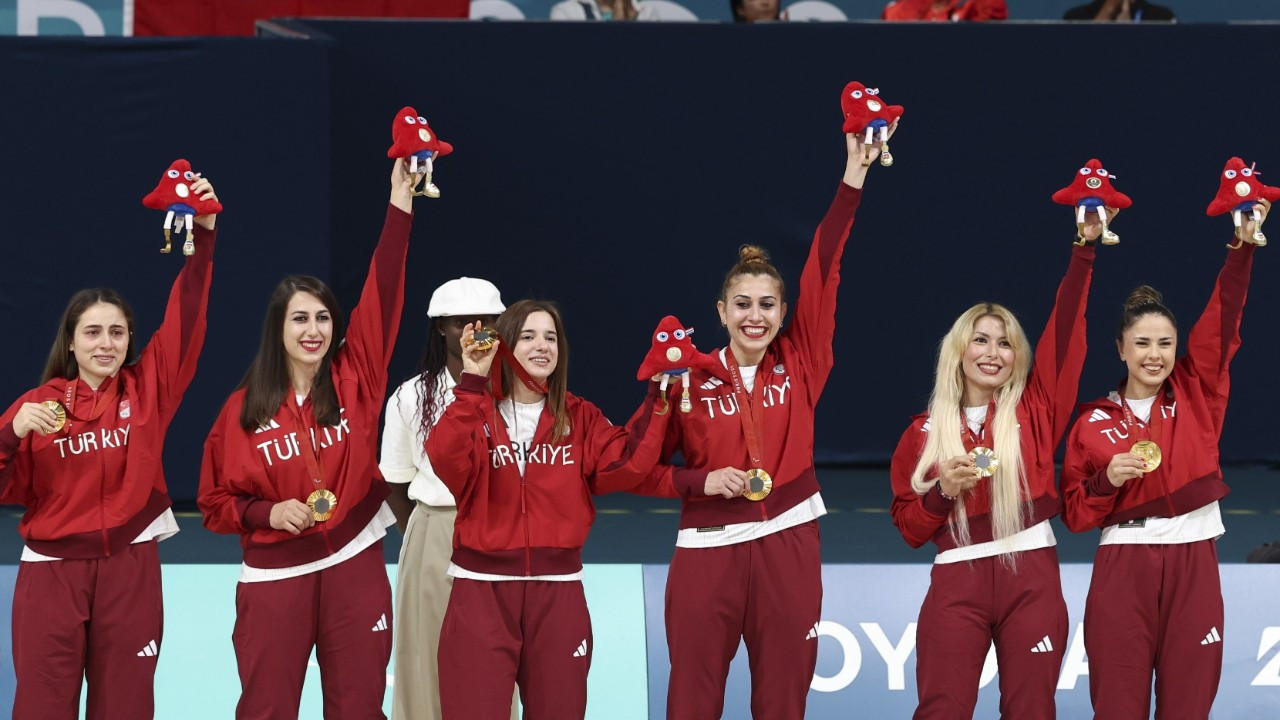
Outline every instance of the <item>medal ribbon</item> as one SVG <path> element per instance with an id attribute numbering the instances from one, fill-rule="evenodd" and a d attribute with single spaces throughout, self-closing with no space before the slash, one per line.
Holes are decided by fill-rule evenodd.
<path id="1" fill-rule="evenodd" d="M 1140 425 L 1126 400 L 1123 392 L 1125 386 L 1123 382 L 1117 390 L 1126 426 L 1131 434 L 1131 438 L 1136 435 L 1141 439 L 1151 440 L 1153 437 L 1158 438 L 1157 445 L 1162 448 L 1166 447 L 1167 439 L 1164 435 L 1162 403 L 1165 388 L 1163 384 L 1158 389 L 1152 404 L 1148 423 Z"/>
<path id="2" fill-rule="evenodd" d="M 529 389 L 543 395 L 548 395 L 548 389 L 546 385 L 532 378 L 516 358 L 505 342 L 498 342 L 499 359 L 491 365 L 490 376 L 492 393 L 497 400 L 502 400 L 504 396 L 502 389 L 501 367 L 504 362 L 508 365 L 519 380 Z"/>
<path id="3" fill-rule="evenodd" d="M 294 421 L 295 432 L 298 437 L 298 443 L 306 465 L 312 477 L 313 483 L 318 489 L 323 487 L 324 476 L 322 464 L 314 446 L 315 438 L 302 416 L 295 398 L 286 398 L 286 403 L 289 407 Z"/>
<path id="4" fill-rule="evenodd" d="M 987 439 L 987 429 L 992 422 L 994 416 L 996 405 L 996 401 L 994 393 L 988 405 L 986 414 L 977 433 L 973 431 L 969 424 L 968 417 L 964 411 L 964 408 L 960 408 L 961 426 L 965 437 L 969 444 L 968 450 L 984 446 L 983 442 Z"/>
<path id="5" fill-rule="evenodd" d="M 726 362 L 739 408 L 739 413 L 748 451 L 755 468 L 764 469 L 762 441 L 763 431 L 762 379 L 758 371 L 752 390 L 749 396 L 745 389 L 738 363 L 731 348 L 725 348 Z"/>
<path id="6" fill-rule="evenodd" d="M 111 384 L 107 391 L 95 397 L 94 404 L 88 416 L 82 417 L 75 415 L 73 411 L 74 407 L 79 378 L 70 380 L 66 388 L 64 407 L 67 415 L 67 420 L 64 430 L 69 430 L 73 419 L 80 422 L 90 422 L 100 417 L 106 409 L 115 405 L 121 393 L 121 384 L 118 378 L 109 378 L 104 381 Z"/>

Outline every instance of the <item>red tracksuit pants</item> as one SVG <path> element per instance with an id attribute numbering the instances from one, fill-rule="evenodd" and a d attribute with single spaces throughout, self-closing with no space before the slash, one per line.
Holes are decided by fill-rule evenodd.
<path id="1" fill-rule="evenodd" d="M 931 585 L 921 610 L 917 630 L 917 680 L 919 701 L 914 720 L 954 720 L 973 717 L 983 665 L 990 646 L 994 642 L 999 670 L 1000 717 L 1006 720 L 1054 720 L 1056 714 L 1055 691 L 1068 633 L 1067 611 L 1062 593 L 1056 548 L 1051 547 L 1018 553 L 1015 568 L 1011 568 L 997 556 L 950 564 L 935 564 L 931 574 Z"/>
<path id="2" fill-rule="evenodd" d="M 82 682 L 88 681 L 87 720 L 137 720 L 154 717 L 154 678 L 162 637 L 163 622 L 161 574 L 156 541 L 135 544 L 107 558 L 20 563 L 14 594 L 12 619 L 13 651 L 17 687 L 12 716 L 15 720 L 74 720 L 78 717 Z"/>
<path id="3" fill-rule="evenodd" d="M 820 621 L 822 589 L 818 524 L 816 520 L 751 541 L 713 548 L 676 548 L 668 576 L 665 607 L 667 639 L 671 664 L 667 703 L 668 720 L 718 720 L 722 716 L 727 675 L 741 638 L 746 644 L 752 678 L 751 714 L 758 720 L 802 720 L 817 658 L 816 624 Z"/>
<path id="4" fill-rule="evenodd" d="M 1175 718 L 1189 720 L 1208 718 L 1218 688 L 1223 656 L 1224 611 L 1215 540 L 1205 540 L 1193 543 L 1164 545 L 1105 545 L 1098 548 L 1086 606 L 1085 643 L 1089 661 L 1090 692 L 1096 720 L 1124 720 L 1149 717 L 1153 672 L 1155 677 L 1156 719 Z"/>
<path id="5" fill-rule="evenodd" d="M 586 713 L 587 681 L 594 644 L 583 585 L 576 581 L 485 581 L 455 578 L 441 631 L 438 659 L 442 716 L 446 720 L 510 720 L 513 689 L 518 682 L 525 720 L 581 720 Z"/>
<path id="6" fill-rule="evenodd" d="M 321 571 L 287 579 L 238 584 L 236 596 L 237 615 L 233 636 L 242 691 L 236 712 L 236 720 L 283 720 L 298 717 L 304 678 L 312 648 L 316 651 L 323 691 L 324 717 L 346 720 L 386 720 L 381 708 L 386 690 L 386 671 L 392 650 L 392 595 L 382 555 L 380 540 L 354 557 Z"/>

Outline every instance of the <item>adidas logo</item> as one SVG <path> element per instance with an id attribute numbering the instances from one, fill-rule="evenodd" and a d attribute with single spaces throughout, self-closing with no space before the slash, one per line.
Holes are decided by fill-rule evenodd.
<path id="1" fill-rule="evenodd" d="M 1051 640 L 1048 636 L 1044 636 L 1044 638 L 1035 646 L 1031 650 L 1032 653 L 1046 653 L 1054 651 Z"/>
<path id="2" fill-rule="evenodd" d="M 816 622 L 814 625 L 808 632 L 805 639 L 807 640 L 816 639 L 818 636 L 818 625 Z"/>
<path id="3" fill-rule="evenodd" d="M 384 631 L 388 630 L 388 622 L 387 624 L 385 613 L 380 616 L 380 620 L 371 627 L 372 632 L 377 632 Z"/>
<path id="4" fill-rule="evenodd" d="M 713 390 L 717 387 L 724 384 L 720 379 L 713 377 L 708 380 L 699 387 L 704 390 Z"/>
<path id="5" fill-rule="evenodd" d="M 281 426 L 273 419 L 268 423 L 260 426 L 255 432 L 255 434 L 269 431 L 275 429 L 279 429 Z"/>
<path id="6" fill-rule="evenodd" d="M 137 656 L 142 657 L 153 657 L 158 656 L 158 648 L 155 640 L 153 639 L 140 651 L 136 653 Z"/>
<path id="7" fill-rule="evenodd" d="M 926 420 L 922 426 L 921 431 L 926 433 L 930 431 L 931 425 L 931 420 Z"/>
<path id="8" fill-rule="evenodd" d="M 1208 645 L 1218 643 L 1222 641 L 1222 638 L 1215 625 L 1200 643 L 1202 645 Z"/>
<path id="9" fill-rule="evenodd" d="M 580 644 L 573 654 L 573 657 L 586 657 L 588 652 L 588 644 L 585 638 Z"/>
<path id="10" fill-rule="evenodd" d="M 1101 409 L 1099 408 L 1095 408 L 1090 415 L 1088 422 L 1092 423 L 1102 421 L 1106 421 L 1110 420 L 1110 415 Z"/>

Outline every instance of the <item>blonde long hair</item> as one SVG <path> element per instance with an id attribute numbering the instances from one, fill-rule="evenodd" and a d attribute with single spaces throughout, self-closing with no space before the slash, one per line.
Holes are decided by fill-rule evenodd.
<path id="1" fill-rule="evenodd" d="M 964 398 L 965 382 L 961 361 L 978 321 L 985 317 L 991 317 L 1003 323 L 1006 337 L 1014 353 L 1013 369 L 1007 382 L 997 389 L 994 423 L 989 426 L 988 437 L 1001 463 L 990 479 L 991 515 L 994 539 L 1008 537 L 1022 531 L 1030 514 L 1030 499 L 1021 447 L 1017 408 L 1025 388 L 1032 360 L 1032 350 L 1026 335 L 1012 312 L 997 303 L 978 303 L 958 317 L 940 343 L 934 386 L 929 405 L 929 432 L 911 479 L 913 491 L 922 495 L 931 490 L 938 481 L 935 468 L 941 460 L 966 454 L 962 438 L 961 407 Z M 958 546 L 971 544 L 965 502 L 957 502 L 948 520 L 949 529 Z"/>

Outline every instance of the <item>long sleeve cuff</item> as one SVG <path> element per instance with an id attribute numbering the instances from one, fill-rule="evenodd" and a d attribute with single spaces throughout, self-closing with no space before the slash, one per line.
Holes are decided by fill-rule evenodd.
<path id="1" fill-rule="evenodd" d="M 937 516 L 946 516 L 950 514 L 955 504 L 956 500 L 943 497 L 940 482 L 935 484 L 933 488 L 922 496 L 922 504 L 925 510 L 931 514 Z"/>
<path id="2" fill-rule="evenodd" d="M 1113 485 L 1108 479 L 1106 475 L 1106 469 L 1104 468 L 1096 472 L 1085 480 L 1085 487 L 1087 495 L 1094 497 L 1106 497 L 1114 495 L 1119 492 L 1119 488 Z"/>
<path id="3" fill-rule="evenodd" d="M 241 503 L 241 524 L 248 529 L 254 530 L 271 528 L 270 515 L 274 503 L 264 499 L 250 499 Z"/>
<path id="4" fill-rule="evenodd" d="M 455 389 L 455 393 L 483 394 L 488 379 L 486 376 L 469 373 L 465 371 L 461 373 L 459 381 Z"/>
<path id="5" fill-rule="evenodd" d="M 707 471 L 697 469 L 681 468 L 672 468 L 672 480 L 675 487 L 682 496 L 691 497 L 699 497 L 705 495 Z"/>
<path id="6" fill-rule="evenodd" d="M 17 449 L 20 445 L 20 441 L 13 429 L 12 423 L 8 423 L 0 428 L 0 450 L 11 452 Z"/>

